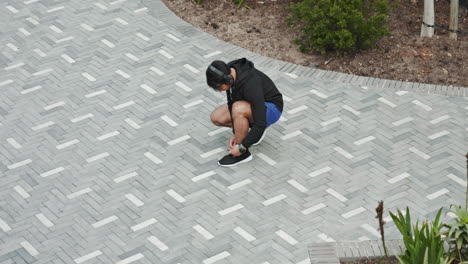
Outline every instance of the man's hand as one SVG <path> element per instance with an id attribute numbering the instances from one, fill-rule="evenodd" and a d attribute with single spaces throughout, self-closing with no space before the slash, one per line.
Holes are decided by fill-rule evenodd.
<path id="1" fill-rule="evenodd" d="M 235 140 L 235 136 L 232 136 L 230 139 L 230 148 L 231 148 L 236 145 L 237 145 L 236 138 Z"/>
<path id="2" fill-rule="evenodd" d="M 233 145 L 235 146 L 231 146 L 230 149 L 229 154 L 233 155 L 234 156 L 240 156 L 241 154 L 239 150 L 238 145 Z"/>

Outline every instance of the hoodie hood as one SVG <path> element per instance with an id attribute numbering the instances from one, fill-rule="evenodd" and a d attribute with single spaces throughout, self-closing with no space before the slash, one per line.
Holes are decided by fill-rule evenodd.
<path id="1" fill-rule="evenodd" d="M 253 72 L 254 68 L 255 70 L 254 63 L 250 61 L 245 58 L 240 58 L 242 59 L 235 60 L 229 63 L 227 67 L 233 67 L 236 71 L 236 78 L 235 85 L 241 85 L 245 79 L 249 78 L 250 75 L 249 72 Z"/>

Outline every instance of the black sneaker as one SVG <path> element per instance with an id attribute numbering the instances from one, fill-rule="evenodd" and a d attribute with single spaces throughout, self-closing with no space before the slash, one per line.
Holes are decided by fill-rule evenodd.
<path id="1" fill-rule="evenodd" d="M 244 154 L 240 154 L 242 155 L 236 157 L 230 154 L 227 155 L 218 161 L 218 165 L 224 167 L 230 167 L 235 166 L 239 164 L 248 162 L 252 160 L 252 156 L 248 149 Z"/>
<path id="2" fill-rule="evenodd" d="M 257 142 L 252 144 L 253 145 L 255 146 L 256 145 L 260 144 L 265 137 L 269 129 L 269 127 L 265 129 L 261 137 Z"/>

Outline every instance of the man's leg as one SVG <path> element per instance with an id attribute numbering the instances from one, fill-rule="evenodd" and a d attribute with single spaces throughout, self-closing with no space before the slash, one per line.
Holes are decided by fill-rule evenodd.
<path id="1" fill-rule="evenodd" d="M 232 127 L 232 123 L 231 118 L 227 104 L 225 104 L 213 110 L 210 117 L 212 122 L 217 126 Z"/>
<path id="2" fill-rule="evenodd" d="M 249 123 L 253 123 L 253 120 L 251 108 L 251 104 L 245 101 L 238 101 L 233 104 L 232 113 L 232 114 L 234 121 L 234 126 L 236 142 L 241 143 L 247 135 L 249 131 Z"/>

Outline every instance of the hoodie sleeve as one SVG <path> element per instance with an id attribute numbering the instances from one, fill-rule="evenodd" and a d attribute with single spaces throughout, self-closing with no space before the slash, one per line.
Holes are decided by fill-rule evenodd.
<path id="1" fill-rule="evenodd" d="M 254 122 L 250 131 L 246 138 L 242 141 L 242 145 L 247 148 L 259 140 L 263 134 L 263 133 L 266 128 L 266 109 L 263 91 L 261 83 L 255 78 L 245 84 L 244 97 L 251 105 L 251 108 Z"/>

